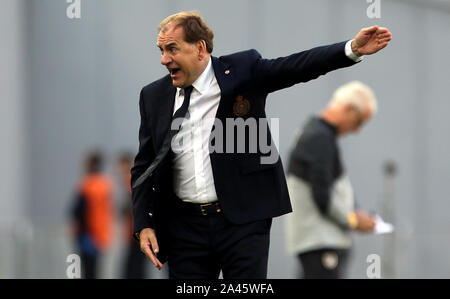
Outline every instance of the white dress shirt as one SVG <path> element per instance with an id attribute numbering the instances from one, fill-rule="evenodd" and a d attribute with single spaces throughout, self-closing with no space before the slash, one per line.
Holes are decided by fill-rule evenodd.
<path id="1" fill-rule="evenodd" d="M 206 68 L 203 72 L 192 85 L 194 87 L 191 95 L 189 107 L 181 128 L 177 135 L 178 139 L 184 141 L 176 148 L 172 162 L 174 174 L 174 179 L 173 183 L 175 194 L 184 201 L 195 203 L 207 203 L 217 201 L 217 196 L 215 188 L 209 152 L 209 139 L 212 128 L 221 97 L 221 91 L 216 79 L 210 58 L 209 62 Z M 178 87 L 175 98 L 173 115 L 178 108 L 180 108 L 184 100 L 184 90 Z M 356 62 L 360 61 L 362 57 L 357 57 L 351 50 L 351 39 L 345 44 L 345 53 L 348 57 Z"/>
<path id="2" fill-rule="evenodd" d="M 218 200 L 215 188 L 209 152 L 209 140 L 211 131 L 213 126 L 220 100 L 221 94 L 220 88 L 215 77 L 211 59 L 203 72 L 192 85 L 194 87 L 191 95 L 189 107 L 181 128 L 176 137 L 183 141 L 181 145 L 174 150 L 175 154 L 173 159 L 174 181 L 174 190 L 176 195 L 183 201 L 197 203 L 206 203 Z M 184 100 L 184 89 L 177 88 L 173 114 L 181 106 Z"/>

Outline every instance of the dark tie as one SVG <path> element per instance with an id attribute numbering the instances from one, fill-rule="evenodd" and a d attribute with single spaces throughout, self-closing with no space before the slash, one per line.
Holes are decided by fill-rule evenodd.
<path id="1" fill-rule="evenodd" d="M 181 127 L 181 122 L 178 127 L 172 130 L 172 123 L 169 128 L 168 132 L 167 132 L 161 148 L 153 162 L 151 164 L 145 171 L 136 181 L 132 187 L 135 188 L 144 182 L 148 177 L 152 175 L 153 172 L 165 157 L 170 150 L 171 142 L 172 140 L 179 131 Z M 184 100 L 181 107 L 176 111 L 172 118 L 172 121 L 178 118 L 184 118 L 188 110 L 190 99 L 191 93 L 193 89 L 193 86 L 190 86 L 184 89 Z"/>

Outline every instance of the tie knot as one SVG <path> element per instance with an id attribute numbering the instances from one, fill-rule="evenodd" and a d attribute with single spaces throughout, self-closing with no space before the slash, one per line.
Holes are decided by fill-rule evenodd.
<path id="1" fill-rule="evenodd" d="M 193 89 L 193 86 L 191 85 L 185 88 L 184 89 L 184 93 L 185 97 L 191 96 L 190 95 Z"/>

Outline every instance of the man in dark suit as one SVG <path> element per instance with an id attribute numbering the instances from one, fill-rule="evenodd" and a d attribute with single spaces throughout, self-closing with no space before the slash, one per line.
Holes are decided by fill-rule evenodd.
<path id="1" fill-rule="evenodd" d="M 161 51 L 161 62 L 168 70 L 170 74 L 144 87 L 140 94 L 141 123 L 139 133 L 139 150 L 132 168 L 134 235 L 140 242 L 141 249 L 159 270 L 167 259 L 171 278 L 217 279 L 221 270 L 224 278 L 266 278 L 271 218 L 292 212 L 282 164 L 273 145 L 269 151 L 263 145 L 271 145 L 271 135 L 265 121 L 265 103 L 267 95 L 274 91 L 316 78 L 330 71 L 355 64 L 361 55 L 374 53 L 385 47 L 391 38 L 389 30 L 376 26 L 362 29 L 352 41 L 321 47 L 273 60 L 263 59 L 255 49 L 216 58 L 212 56 L 214 34 L 199 14 L 188 12 L 182 12 L 165 18 L 160 25 L 157 44 Z"/>

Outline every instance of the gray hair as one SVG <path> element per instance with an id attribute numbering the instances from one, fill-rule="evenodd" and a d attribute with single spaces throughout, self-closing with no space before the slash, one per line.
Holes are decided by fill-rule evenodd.
<path id="1" fill-rule="evenodd" d="M 166 18 L 160 23 L 158 27 L 158 31 L 163 32 L 167 29 L 168 24 L 171 23 L 184 29 L 184 40 L 189 43 L 195 43 L 204 39 L 208 53 L 212 53 L 213 49 L 214 32 L 207 24 L 204 19 L 199 12 L 193 11 L 189 12 L 187 11 L 183 11 L 178 13 L 171 15 Z"/>
<path id="2" fill-rule="evenodd" d="M 328 107 L 335 107 L 342 106 L 350 104 L 356 107 L 362 111 L 368 108 L 373 116 L 377 111 L 377 102 L 375 94 L 371 88 L 361 82 L 357 81 L 352 81 L 348 83 L 339 87 L 334 93 L 331 99 L 328 104 Z"/>

